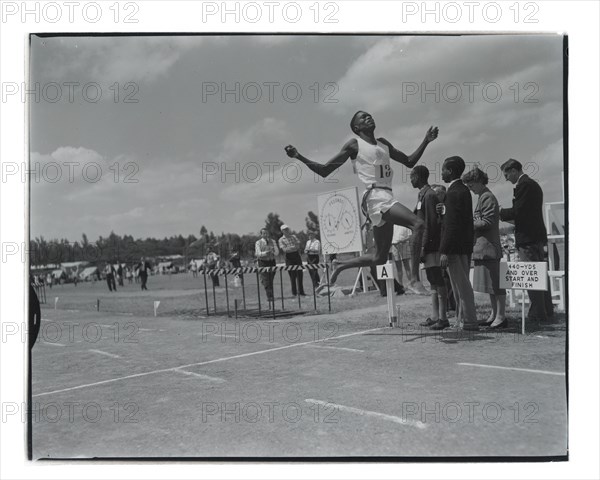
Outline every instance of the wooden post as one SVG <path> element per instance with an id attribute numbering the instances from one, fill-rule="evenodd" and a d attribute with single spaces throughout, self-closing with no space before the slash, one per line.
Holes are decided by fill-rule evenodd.
<path id="1" fill-rule="evenodd" d="M 261 314 L 261 308 L 260 289 L 260 284 L 259 273 L 258 268 L 256 272 L 257 282 L 257 289 L 258 301 L 258 305 L 259 317 Z"/>
<path id="2" fill-rule="evenodd" d="M 204 268 L 203 270 L 204 286 L 205 296 L 205 300 L 207 315 L 208 316 L 210 315 L 209 306 L 208 294 L 207 290 L 206 275 L 206 271 Z"/>
<path id="3" fill-rule="evenodd" d="M 283 282 L 282 278 L 283 278 L 282 270 L 281 269 L 279 270 L 280 282 L 281 301 L 282 305 L 282 312 L 284 309 L 284 299 L 283 286 Z"/>
<path id="4" fill-rule="evenodd" d="M 224 276 L 225 285 L 226 293 L 226 298 L 227 312 L 227 316 L 230 317 L 230 309 L 228 291 L 228 284 L 227 273 L 225 273 Z"/>
<path id="5" fill-rule="evenodd" d="M 330 287 L 329 282 L 330 284 L 329 268 L 329 264 L 326 264 L 326 269 L 327 283 L 328 303 L 328 309 L 330 313 L 331 311 L 331 300 Z"/>
<path id="6" fill-rule="evenodd" d="M 311 282 L 313 290 L 313 294 L 314 310 L 317 310 L 316 292 L 315 284 L 311 275 Z M 319 270 L 314 270 L 317 271 Z"/>
<path id="7" fill-rule="evenodd" d="M 244 310 L 246 310 L 246 302 L 245 291 L 245 287 L 244 276 L 242 272 L 240 275 L 240 278 L 242 287 L 243 305 Z"/>
<path id="8" fill-rule="evenodd" d="M 524 336 L 526 332 L 525 329 L 525 294 L 526 290 L 522 289 L 522 296 L 521 300 L 522 312 L 522 333 Z"/>
<path id="9" fill-rule="evenodd" d="M 212 281 L 213 294 L 213 298 L 214 310 L 215 314 L 217 313 L 216 300 L 216 296 L 215 285 L 214 278 Z M 214 270 L 212 275 L 211 273 L 211 277 L 212 276 L 216 274 Z"/>

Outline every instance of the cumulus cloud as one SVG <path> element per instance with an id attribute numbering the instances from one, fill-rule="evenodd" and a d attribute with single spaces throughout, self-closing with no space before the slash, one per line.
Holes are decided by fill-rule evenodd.
<path id="1" fill-rule="evenodd" d="M 243 162 L 247 161 L 248 156 L 256 155 L 257 151 L 262 151 L 266 143 L 283 139 L 288 133 L 286 125 L 284 121 L 272 118 L 266 118 L 244 129 L 234 129 L 227 134 L 222 143 L 221 150 L 216 158 L 216 162 L 228 162 L 235 160 Z"/>
<path id="2" fill-rule="evenodd" d="M 93 81 L 105 85 L 111 85 L 117 82 L 123 84 L 127 82 L 152 82 L 166 75 L 182 55 L 189 50 L 199 46 L 206 37 L 187 37 L 183 36 L 165 37 L 139 36 L 125 36 L 121 37 L 73 37 L 36 39 L 39 45 L 32 51 L 35 56 L 33 66 L 39 62 L 41 79 L 51 81 L 55 79 L 84 82 Z"/>

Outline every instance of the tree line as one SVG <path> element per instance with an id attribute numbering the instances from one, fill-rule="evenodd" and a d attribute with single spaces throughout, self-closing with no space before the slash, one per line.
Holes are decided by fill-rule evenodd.
<path id="1" fill-rule="evenodd" d="M 136 239 L 130 235 L 122 235 L 112 232 L 106 237 L 101 236 L 94 242 L 90 242 L 87 235 L 83 233 L 80 240 L 73 242 L 66 239 L 56 239 L 46 240 L 42 235 L 30 240 L 29 253 L 31 267 L 68 262 L 86 261 L 92 263 L 138 263 L 142 256 L 151 258 L 181 255 L 186 263 L 191 259 L 204 257 L 211 251 L 226 259 L 236 252 L 242 260 L 254 258 L 254 248 L 256 240 L 260 237 L 259 232 L 250 234 L 224 233 L 216 234 L 202 225 L 198 235 L 175 235 L 161 239 L 154 238 Z M 283 223 L 278 213 L 269 213 L 264 223 L 272 238 L 277 239 L 281 236 L 280 227 Z M 307 230 L 312 229 L 319 232 L 318 216 L 310 210 L 305 220 Z M 294 232 L 303 245 L 307 239 L 306 231 Z"/>

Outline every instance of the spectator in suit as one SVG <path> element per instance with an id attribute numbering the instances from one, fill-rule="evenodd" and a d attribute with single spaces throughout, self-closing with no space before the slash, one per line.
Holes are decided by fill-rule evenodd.
<path id="1" fill-rule="evenodd" d="M 492 310 L 487 321 L 481 322 L 479 326 L 487 326 L 493 329 L 506 327 L 505 311 L 506 291 L 499 287 L 500 274 L 499 269 L 500 261 L 503 254 L 500 240 L 499 225 L 499 207 L 497 199 L 487 186 L 488 180 L 487 174 L 477 167 L 462 176 L 462 181 L 478 198 L 474 213 L 474 229 L 475 235 L 473 251 L 474 268 L 473 289 L 475 291 L 489 294 Z"/>
<path id="2" fill-rule="evenodd" d="M 546 260 L 544 250 L 547 245 L 547 235 L 542 213 L 543 203 L 543 192 L 539 184 L 522 172 L 522 164 L 514 159 L 510 159 L 501 166 L 506 180 L 515 185 L 512 208 L 500 209 L 500 220 L 515 224 L 515 242 L 520 261 L 542 262 Z M 549 317 L 553 315 L 553 309 L 551 297 L 548 291 L 528 291 L 530 306 L 528 317 L 528 321 L 541 322 L 547 321 Z"/>
<path id="3" fill-rule="evenodd" d="M 465 162 L 460 156 L 454 156 L 446 159 L 442 166 L 442 180 L 449 184 L 446 195 L 446 201 L 440 210 L 443 215 L 441 240 L 440 245 L 440 263 L 442 268 L 447 268 L 457 304 L 457 324 L 464 330 L 475 331 L 479 330 L 476 314 L 473 290 L 469 279 L 470 265 L 470 259 L 473 249 L 473 236 L 474 238 L 472 199 L 469 190 L 461 181 L 461 176 L 465 169 Z M 440 330 L 449 326 L 448 322 L 432 326 L 432 329 Z"/>
<path id="4" fill-rule="evenodd" d="M 147 281 L 149 272 L 151 268 L 151 266 L 147 260 L 146 261 L 145 257 L 141 257 L 141 261 L 138 265 L 139 275 L 141 282 L 141 290 L 148 290 L 147 287 Z"/>
<path id="5" fill-rule="evenodd" d="M 279 240 L 279 249 L 285 253 L 285 262 L 287 266 L 298 265 L 302 266 L 302 260 L 300 255 L 301 249 L 300 243 L 297 237 L 292 234 L 288 226 L 284 224 L 281 227 L 281 231 L 283 235 Z M 292 270 L 288 271 L 292 289 L 292 295 L 296 296 L 298 294 L 302 296 L 306 295 L 304 291 L 303 280 L 303 269 L 298 270 Z"/>
<path id="6" fill-rule="evenodd" d="M 456 311 L 457 307 L 447 269 L 442 269 L 442 271 L 447 293 L 447 312 Z M 443 204 L 445 202 L 446 192 L 446 186 L 437 184 L 432 184 L 431 187 L 435 192 L 437 194 L 439 203 Z M 442 219 L 441 212 L 437 212 L 437 207 L 436 212 L 441 225 Z"/>
<path id="7" fill-rule="evenodd" d="M 268 230 L 265 227 L 260 230 L 261 238 L 255 242 L 255 253 L 259 267 L 273 267 L 277 264 L 275 259 L 279 252 L 276 242 L 270 238 Z M 266 291 L 268 302 L 270 303 L 274 302 L 273 282 L 276 272 L 274 271 L 261 272 L 260 275 L 261 281 Z"/>
<path id="8" fill-rule="evenodd" d="M 307 263 L 313 265 L 318 265 L 319 263 L 321 246 L 320 245 L 320 241 L 316 237 L 316 233 L 312 230 L 308 230 L 308 240 L 305 245 L 305 252 L 307 256 Z M 312 281 L 314 289 L 319 285 L 320 281 L 318 270 L 313 270 L 309 269 L 308 271 Z"/>
<path id="9" fill-rule="evenodd" d="M 436 206 L 439 200 L 438 196 L 428 183 L 429 171 L 424 165 L 417 165 L 411 172 L 410 179 L 413 187 L 419 189 L 417 205 L 414 213 L 425 223 L 425 229 L 423 235 L 421 257 L 424 263 L 426 275 L 431 287 L 432 311 L 432 316 L 419 325 L 439 329 L 446 328 L 449 324 L 447 317 L 447 294 L 444 279 L 442 273 L 440 257 L 441 223 L 436 211 Z"/>

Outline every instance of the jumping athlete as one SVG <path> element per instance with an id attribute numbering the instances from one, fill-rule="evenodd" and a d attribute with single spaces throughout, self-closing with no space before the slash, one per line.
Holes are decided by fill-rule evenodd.
<path id="1" fill-rule="evenodd" d="M 374 132 L 376 126 L 372 116 L 365 111 L 358 111 L 352 118 L 350 125 L 356 138 L 351 139 L 341 148 L 340 152 L 325 164 L 316 163 L 303 156 L 291 144 L 284 148 L 288 156 L 300 160 L 314 172 L 325 178 L 351 158 L 355 171 L 366 188 L 362 198 L 362 209 L 373 228 L 375 244 L 375 254 L 367 254 L 344 261 L 334 261 L 334 269 L 329 283 L 333 285 L 341 272 L 350 268 L 367 267 L 386 263 L 391 245 L 394 224 L 405 226 L 413 231 L 411 280 L 408 287 L 413 292 L 421 294 L 427 293 L 418 277 L 424 222 L 393 197 L 392 190 L 393 171 L 390 165 L 390 158 L 410 168 L 414 167 L 420 159 L 428 144 L 438 137 L 438 127 L 430 127 L 418 149 L 409 156 L 396 149 L 384 138 L 376 138 Z"/>

